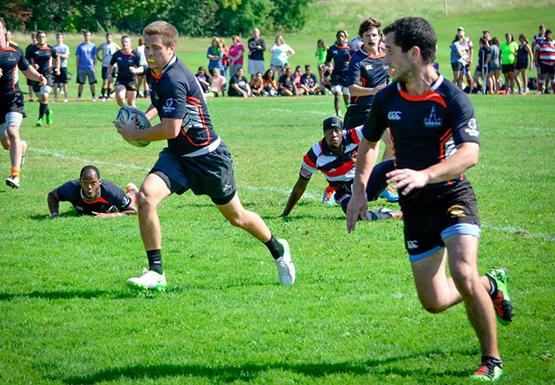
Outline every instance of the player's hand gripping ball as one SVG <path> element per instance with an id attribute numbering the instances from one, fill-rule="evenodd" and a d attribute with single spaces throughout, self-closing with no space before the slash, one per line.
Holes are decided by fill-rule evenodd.
<path id="1" fill-rule="evenodd" d="M 117 114 L 116 121 L 126 125 L 134 125 L 135 130 L 142 130 L 151 127 L 150 122 L 145 113 L 139 109 L 135 107 L 129 106 L 124 106 L 119 109 Z M 137 140 L 133 140 L 124 138 L 127 142 L 135 146 L 140 147 L 144 147 L 151 143 L 149 141 Z"/>

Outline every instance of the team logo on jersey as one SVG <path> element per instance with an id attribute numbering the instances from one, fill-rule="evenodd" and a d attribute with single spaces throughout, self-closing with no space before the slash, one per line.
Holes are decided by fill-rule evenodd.
<path id="1" fill-rule="evenodd" d="M 475 118 L 473 118 L 469 120 L 467 127 L 464 131 L 470 136 L 475 137 L 479 136 L 479 132 L 477 126 L 477 122 Z"/>
<path id="2" fill-rule="evenodd" d="M 452 205 L 448 210 L 448 214 L 453 218 L 461 218 L 466 216 L 466 214 L 464 210 L 464 207 L 460 205 Z"/>
<path id="3" fill-rule="evenodd" d="M 165 103 L 165 104 L 162 108 L 163 112 L 166 113 L 170 113 L 174 112 L 176 108 L 174 105 L 174 99 L 172 98 L 168 98 Z"/>
<path id="4" fill-rule="evenodd" d="M 407 248 L 411 250 L 419 248 L 418 247 L 418 241 L 416 240 L 409 240 L 405 243 L 407 243 Z"/>
<path id="5" fill-rule="evenodd" d="M 443 123 L 443 119 L 437 115 L 435 110 L 435 106 L 432 106 L 429 116 L 424 119 L 424 124 L 426 128 L 440 127 Z"/>
<path id="6" fill-rule="evenodd" d="M 397 121 L 401 120 L 401 111 L 389 111 L 388 114 L 388 120 L 395 121 Z"/>
<path id="7" fill-rule="evenodd" d="M 14 53 L 10 52 L 9 53 L 7 59 L 8 62 L 15 62 L 17 61 L 16 56 Z"/>
<path id="8" fill-rule="evenodd" d="M 366 70 L 369 71 L 367 70 L 371 70 L 373 69 L 373 65 L 371 64 L 367 64 L 365 67 Z"/>

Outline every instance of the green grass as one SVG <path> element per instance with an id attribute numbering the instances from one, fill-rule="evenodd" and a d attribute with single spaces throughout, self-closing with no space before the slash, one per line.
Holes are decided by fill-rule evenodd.
<path id="1" fill-rule="evenodd" d="M 326 183 L 320 175 L 314 176 L 305 195 L 287 220 L 278 217 L 296 180 L 302 155 L 321 135 L 321 120 L 333 112 L 331 97 L 236 100 L 225 97 L 208 101 L 214 125 L 233 153 L 242 204 L 263 216 L 276 236 L 288 238 L 298 272 L 298 281 L 291 289 L 278 286 L 274 263 L 263 245 L 226 223 L 207 198 L 190 194 L 169 197 L 160 208 L 164 246 L 164 264 L 169 283 L 168 292 L 158 295 L 138 294 L 125 288 L 125 280 L 138 273 L 146 263 L 135 216 L 103 220 L 76 216 L 68 203 L 61 203 L 62 216 L 52 221 L 48 216 L 46 193 L 67 180 L 76 178 L 81 167 L 89 162 L 99 166 L 103 177 L 123 186 L 130 181 L 139 184 L 154 162 L 163 142 L 139 149 L 125 143 L 110 124 L 117 111 L 115 103 L 51 103 L 55 121 L 52 127 L 35 128 L 38 103 L 28 103 L 21 136 L 31 142 L 20 190 L 14 191 L 0 184 L 0 384 L 379 384 L 466 384 L 468 374 L 477 368 L 479 346 L 460 305 L 440 315 L 427 314 L 419 305 L 402 240 L 402 223 L 398 221 L 359 225 L 355 234 L 346 234 L 344 217 L 339 207 L 323 207 L 318 200 Z M 554 375 L 555 305 L 554 263 L 555 253 L 555 152 L 555 120 L 552 97 L 473 97 L 482 134 L 481 163 L 467 174 L 477 192 L 483 229 L 480 251 L 480 272 L 494 263 L 509 267 L 517 315 L 511 326 L 499 328 L 500 346 L 507 370 L 500 384 L 551 384 Z M 459 23 L 475 38 L 485 26 L 500 36 L 507 28 L 532 35 L 541 21 L 553 26 L 554 4 L 546 1 L 543 7 L 489 13 L 486 17 L 450 2 L 452 16 L 440 17 L 439 2 L 414 2 L 424 15 L 431 16 L 444 48 Z M 355 31 L 358 14 L 373 14 L 348 7 L 339 15 L 331 14 L 332 1 L 322 1 L 313 11 L 314 17 L 304 33 L 285 36 L 298 51 L 294 64 L 312 60 L 314 42 L 325 31 L 329 42 L 344 19 L 350 31 Z M 193 68 L 204 63 L 204 51 L 209 39 L 181 39 L 179 55 Z M 377 16 L 389 22 L 412 3 L 400 3 L 390 9 L 375 1 Z M 8 154 L 4 150 L 0 164 L 0 177 L 9 175 Z M 440 54 L 440 66 L 446 67 L 447 49 Z M 80 36 L 69 36 L 70 46 L 79 41 Z M 502 2 L 516 8 L 520 2 Z"/>
<path id="2" fill-rule="evenodd" d="M 172 196 L 160 208 L 164 242 L 164 260 L 170 291 L 160 295 L 137 294 L 124 288 L 125 279 L 138 273 L 146 261 L 138 233 L 136 216 L 104 220 L 75 216 L 69 204 L 61 203 L 61 218 L 49 220 L 46 199 L 48 191 L 76 175 L 84 163 L 97 163 L 104 177 L 122 185 L 129 181 L 140 183 L 162 146 L 160 142 L 139 150 L 122 141 L 110 123 L 117 109 L 114 103 L 54 103 L 55 125 L 43 128 L 31 127 L 37 112 L 37 103 L 29 103 L 21 135 L 31 143 L 20 191 L 0 187 L 1 258 L 0 273 L 0 383 L 67 384 L 287 384 L 462 384 L 477 364 L 479 348 L 461 305 L 435 317 L 420 309 L 402 242 L 401 221 L 361 224 L 353 235 L 347 235 L 341 209 L 324 207 L 317 200 L 326 183 L 317 175 L 289 219 L 278 218 L 296 178 L 302 154 L 321 136 L 320 121 L 332 111 L 332 99 L 325 97 L 295 99 L 211 100 L 209 104 L 214 123 L 234 155 L 239 192 L 245 206 L 261 214 L 277 236 L 289 239 L 298 271 L 298 281 L 292 289 L 279 286 L 271 257 L 262 245 L 225 222 L 206 197 Z M 481 272 L 493 263 L 509 267 L 517 314 L 514 324 L 499 330 L 501 350 L 507 366 L 503 384 L 548 384 L 553 376 L 554 305 L 553 260 L 555 253 L 554 193 L 555 131 L 551 97 L 474 97 L 483 142 L 480 164 L 468 173 L 477 192 L 484 229 L 481 245 Z M 1 176 L 10 172 L 5 151 L 0 172 Z"/>

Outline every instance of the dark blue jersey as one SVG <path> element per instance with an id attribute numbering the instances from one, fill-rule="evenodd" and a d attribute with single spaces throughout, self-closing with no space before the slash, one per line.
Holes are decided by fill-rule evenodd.
<path id="1" fill-rule="evenodd" d="M 44 47 L 40 47 L 36 46 L 36 49 L 33 50 L 30 57 L 31 63 L 39 65 L 37 71 L 44 76 L 48 76 L 52 73 L 53 69 L 54 59 L 58 57 L 56 51 L 51 45 L 47 45 Z"/>
<path id="2" fill-rule="evenodd" d="M 73 180 L 67 182 L 56 189 L 56 193 L 58 197 L 59 201 L 69 201 L 75 208 L 79 215 L 93 215 L 93 212 L 100 213 L 106 213 L 119 212 L 123 211 L 129 207 L 131 203 L 131 198 L 127 196 L 123 190 L 109 181 L 103 179 L 100 189 L 100 196 L 94 199 L 90 200 L 84 198 L 82 192 L 79 180 Z"/>
<path id="3" fill-rule="evenodd" d="M 23 71 L 27 70 L 29 68 L 29 64 L 25 58 L 21 48 L 11 44 L 8 46 L 0 49 L 0 67 L 2 71 L 2 75 L 0 78 L 0 97 L 6 97 L 20 91 L 18 83 L 18 74 L 17 72 L 18 68 Z"/>
<path id="4" fill-rule="evenodd" d="M 110 63 L 113 66 L 117 64 L 118 71 L 117 74 L 117 79 L 120 81 L 132 81 L 136 79 L 135 74 L 131 73 L 130 70 L 131 67 L 140 67 L 140 57 L 132 51 L 128 53 L 119 50 L 113 54 Z"/>
<path id="5" fill-rule="evenodd" d="M 353 56 L 349 64 L 347 75 L 347 85 L 357 85 L 368 88 L 374 88 L 387 82 L 387 72 L 384 66 L 385 54 L 383 53 L 373 56 L 368 55 L 364 50 L 360 49 Z M 351 96 L 350 106 L 359 106 L 365 109 L 371 108 L 375 95 L 368 95 L 366 96 Z"/>
<path id="6" fill-rule="evenodd" d="M 325 60 L 326 64 L 330 64 L 333 60 L 333 69 L 332 74 L 337 75 L 343 77 L 346 75 L 349 64 L 351 58 L 349 46 L 345 45 L 341 46 L 336 44 L 328 48 L 327 54 Z"/>
<path id="7" fill-rule="evenodd" d="M 419 96 L 410 95 L 403 88 L 403 84 L 396 82 L 390 85 L 376 95 L 369 117 L 363 128 L 364 137 L 371 142 L 378 142 L 386 128 L 390 127 L 394 148 L 397 168 L 407 168 L 415 170 L 422 170 L 443 161 L 456 152 L 456 147 L 464 142 L 470 142 L 479 143 L 479 130 L 473 107 L 468 97 L 464 92 L 440 75 L 429 91 Z"/>
<path id="8" fill-rule="evenodd" d="M 177 137 L 168 140 L 168 147 L 171 152 L 177 155 L 190 155 L 194 153 L 203 153 L 202 149 L 219 140 L 218 136 L 212 126 L 203 92 L 196 78 L 186 66 L 178 59 L 174 57 L 166 66 L 160 74 L 147 71 L 147 78 L 151 91 L 151 102 L 158 112 L 160 118 L 182 119 L 181 129 Z"/>

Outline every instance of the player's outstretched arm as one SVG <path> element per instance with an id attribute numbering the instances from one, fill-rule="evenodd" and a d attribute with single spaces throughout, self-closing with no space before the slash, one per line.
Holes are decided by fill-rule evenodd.
<path id="1" fill-rule="evenodd" d="M 57 189 L 54 189 L 48 193 L 47 200 L 50 213 L 51 217 L 53 218 L 58 216 L 59 214 L 59 201 L 60 201 L 57 193 Z"/>
<path id="2" fill-rule="evenodd" d="M 355 175 L 353 183 L 353 193 L 347 208 L 347 230 L 349 233 L 354 231 L 359 218 L 367 219 L 368 213 L 368 203 L 366 193 L 366 189 L 367 183 L 375 162 L 378 150 L 378 142 L 369 142 L 364 138 L 362 138 L 358 150 Z"/>
<path id="3" fill-rule="evenodd" d="M 300 174 L 296 183 L 293 188 L 289 197 L 285 208 L 280 216 L 287 217 L 304 193 L 310 180 L 310 179 L 303 178 Z"/>

